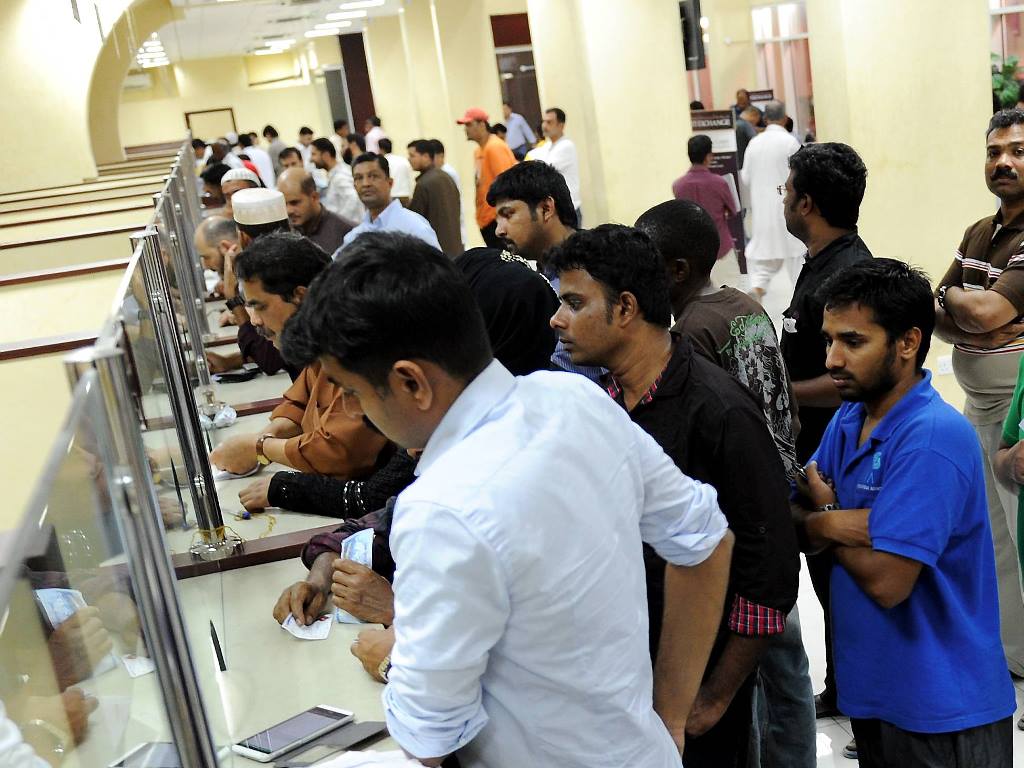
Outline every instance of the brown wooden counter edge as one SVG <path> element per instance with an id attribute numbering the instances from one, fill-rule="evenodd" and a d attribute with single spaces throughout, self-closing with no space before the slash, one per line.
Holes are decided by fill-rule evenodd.
<path id="1" fill-rule="evenodd" d="M 176 576 L 179 580 L 294 558 L 299 556 L 304 546 L 313 536 L 334 531 L 343 521 L 339 519 L 337 523 L 296 532 L 244 541 L 239 552 L 220 560 L 206 561 L 195 559 L 191 554 L 183 553 L 172 555 L 172 561 Z"/>

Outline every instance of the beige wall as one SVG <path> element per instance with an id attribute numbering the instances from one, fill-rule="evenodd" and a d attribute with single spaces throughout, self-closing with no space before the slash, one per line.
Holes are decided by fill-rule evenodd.
<path id="1" fill-rule="evenodd" d="M 286 142 L 296 142 L 300 126 L 308 125 L 319 135 L 328 135 L 333 131 L 329 115 L 325 113 L 319 91 L 325 86 L 307 72 L 304 80 L 281 86 L 274 85 L 250 86 L 247 57 L 226 57 L 188 61 L 157 69 L 151 89 L 124 91 L 121 97 L 119 120 L 121 141 L 125 145 L 143 144 L 174 140 L 183 136 L 186 129 L 185 112 L 232 107 L 239 131 L 253 130 L 260 134 L 264 125 L 273 124 Z M 259 72 L 259 79 L 263 79 L 267 73 Z M 208 140 L 216 137 L 200 136 Z"/>
<path id="2" fill-rule="evenodd" d="M 739 88 L 756 89 L 756 58 L 753 34 L 750 0 L 712 0 L 700 6 L 709 20 L 709 41 L 706 48 L 712 87 L 713 105 L 715 109 L 726 109 L 734 103 L 735 93 Z M 710 101 L 704 101 L 710 109 Z"/>
<path id="3" fill-rule="evenodd" d="M 984 130 L 991 113 L 989 77 L 989 21 L 983 3 L 944 3 L 939 14 L 930 0 L 807 0 L 818 140 L 847 142 L 861 154 L 868 169 L 867 191 L 861 214 L 861 234 L 875 255 L 901 259 L 921 265 L 935 281 L 945 272 L 967 225 L 993 212 L 996 203 L 983 182 Z M 950 402 L 963 400 L 951 375 L 936 376 L 936 383 Z M 938 110 L 929 89 L 919 86 L 922 82 L 941 83 L 943 91 L 956 96 Z M 937 341 L 929 364 L 935 369 L 937 356 L 949 354 L 949 346 Z"/>

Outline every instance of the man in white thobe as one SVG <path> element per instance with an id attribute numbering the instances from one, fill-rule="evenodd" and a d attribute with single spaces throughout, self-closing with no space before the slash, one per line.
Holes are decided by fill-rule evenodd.
<path id="1" fill-rule="evenodd" d="M 750 296 L 762 302 L 772 277 L 785 265 L 792 288 L 796 284 L 806 247 L 788 232 L 785 222 L 782 191 L 789 173 L 788 158 L 800 148 L 800 144 L 785 128 L 786 116 L 784 103 L 772 100 L 765 105 L 765 119 L 768 125 L 764 132 L 751 139 L 747 147 L 741 172 L 741 181 L 746 190 L 746 197 L 751 216 L 751 238 L 745 253 L 748 266 Z"/>

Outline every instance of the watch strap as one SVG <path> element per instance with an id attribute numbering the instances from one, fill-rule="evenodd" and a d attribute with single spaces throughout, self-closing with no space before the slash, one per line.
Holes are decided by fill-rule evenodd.
<path id="1" fill-rule="evenodd" d="M 274 436 L 268 433 L 264 433 L 257 438 L 256 445 L 256 455 L 258 463 L 263 466 L 267 465 L 272 462 L 264 453 L 263 449 L 265 440 Z"/>
<path id="2" fill-rule="evenodd" d="M 392 666 L 390 653 L 381 662 L 378 667 L 378 675 L 386 684 L 389 680 L 389 676 Z"/>
<path id="3" fill-rule="evenodd" d="M 945 301 L 946 293 L 949 287 L 948 285 L 942 285 L 939 289 L 937 295 L 937 302 L 940 308 L 945 309 L 946 307 Z"/>
<path id="4" fill-rule="evenodd" d="M 229 310 L 233 310 L 240 307 L 244 307 L 245 301 L 241 296 L 237 295 L 226 300 L 225 307 Z"/>

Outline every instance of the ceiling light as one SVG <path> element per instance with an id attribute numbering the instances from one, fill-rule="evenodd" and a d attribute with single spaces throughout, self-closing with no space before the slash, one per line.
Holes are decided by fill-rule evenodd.
<path id="1" fill-rule="evenodd" d="M 267 55 L 279 54 L 283 51 L 276 49 L 261 49 L 254 51 L 254 55 L 260 56 Z"/>
<path id="2" fill-rule="evenodd" d="M 146 60 L 163 59 L 167 58 L 166 53 L 162 52 L 156 52 L 152 53 L 144 53 L 138 54 L 137 59 L 142 60 Z"/>
<path id="3" fill-rule="evenodd" d="M 338 13 L 330 13 L 325 16 L 328 21 L 336 21 L 346 19 L 350 19 L 363 18 L 367 16 L 367 12 L 363 10 L 361 11 L 353 11 Z"/>
<path id="4" fill-rule="evenodd" d="M 338 7 L 342 10 L 349 10 L 371 8 L 383 6 L 386 0 L 355 0 L 352 2 L 347 2 L 343 3 Z"/>
<path id="5" fill-rule="evenodd" d="M 710 19 L 706 16 L 702 16 L 699 20 L 699 25 L 702 30 L 707 31 L 710 25 Z"/>
<path id="6" fill-rule="evenodd" d="M 157 40 L 158 38 L 158 34 L 159 33 L 155 32 L 150 35 L 150 39 L 153 40 Z"/>
<path id="7" fill-rule="evenodd" d="M 319 30 L 313 30 L 305 32 L 304 35 L 307 38 L 325 37 L 334 36 L 337 34 L 336 29 L 321 29 Z"/>
<path id="8" fill-rule="evenodd" d="M 336 21 L 334 22 L 324 23 L 315 25 L 315 29 L 320 30 L 325 30 L 345 28 L 353 26 L 351 21 Z"/>
<path id="9" fill-rule="evenodd" d="M 147 61 L 142 63 L 142 68 L 151 68 L 159 66 L 164 66 L 169 64 L 169 62 L 166 58 L 161 60 Z"/>

